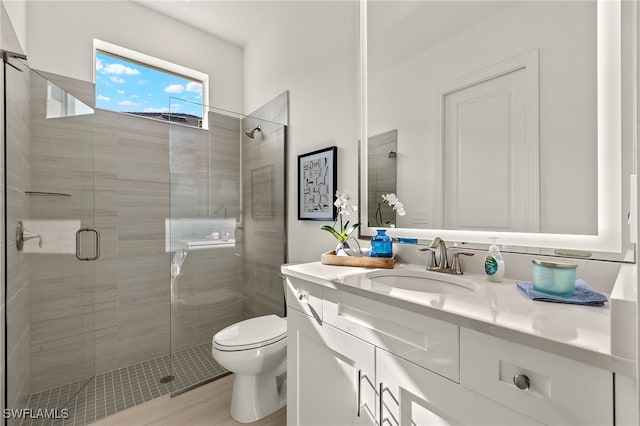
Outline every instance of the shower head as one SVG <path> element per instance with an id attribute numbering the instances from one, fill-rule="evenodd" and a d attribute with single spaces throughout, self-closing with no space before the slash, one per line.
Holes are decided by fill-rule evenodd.
<path id="1" fill-rule="evenodd" d="M 254 134 L 256 131 L 261 132 L 261 126 L 259 125 L 250 131 L 245 133 L 248 137 L 252 139 L 254 138 Z"/>

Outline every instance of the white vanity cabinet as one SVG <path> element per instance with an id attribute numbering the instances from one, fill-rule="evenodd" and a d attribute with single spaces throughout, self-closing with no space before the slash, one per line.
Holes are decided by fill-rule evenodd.
<path id="1" fill-rule="evenodd" d="M 374 382 L 375 360 L 375 346 L 330 326 L 322 324 L 316 319 L 292 309 L 288 315 L 288 356 L 287 360 L 288 380 L 288 400 L 287 425 L 375 425 L 375 397 Z"/>
<path id="2" fill-rule="evenodd" d="M 288 425 L 451 425 L 610 425 L 614 424 L 613 373 L 599 368 L 481 333 L 446 321 L 388 304 L 378 297 L 373 298 L 287 276 L 288 332 Z M 526 390 L 519 389 L 513 381 L 515 374 L 527 382 Z"/>

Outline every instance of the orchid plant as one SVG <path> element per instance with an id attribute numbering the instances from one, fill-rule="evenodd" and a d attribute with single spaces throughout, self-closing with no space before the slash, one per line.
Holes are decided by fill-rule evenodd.
<path id="1" fill-rule="evenodd" d="M 403 204 L 397 197 L 395 193 L 391 193 L 381 195 L 382 201 L 378 202 L 377 207 L 376 216 L 376 220 L 379 226 L 382 226 L 382 214 L 381 207 L 385 202 L 400 216 L 406 215 L 406 210 L 405 212 Z M 392 223 L 390 226 L 393 227 Z"/>
<path id="2" fill-rule="evenodd" d="M 358 208 L 354 205 L 348 205 L 351 201 L 351 197 L 347 191 L 341 192 L 337 190 L 335 194 L 336 200 L 334 204 L 338 209 L 338 217 L 332 226 L 326 225 L 322 226 L 321 229 L 326 231 L 333 235 L 342 245 L 350 238 L 352 233 L 360 226 L 360 223 L 350 224 L 350 221 L 344 222 L 345 218 L 344 217 L 356 212 Z M 338 222 L 339 219 L 340 224 L 339 231 L 335 227 Z"/>

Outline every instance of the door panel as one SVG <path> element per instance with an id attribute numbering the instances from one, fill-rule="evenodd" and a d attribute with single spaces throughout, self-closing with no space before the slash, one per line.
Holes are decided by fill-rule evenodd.
<path id="1" fill-rule="evenodd" d="M 16 328 L 10 337 L 8 358 L 9 408 L 25 407 L 29 395 L 68 384 L 78 384 L 74 389 L 79 389 L 95 375 L 95 262 L 81 261 L 76 258 L 76 230 L 95 226 L 95 204 L 94 123 L 93 110 L 16 59 L 10 59 L 11 66 L 5 66 L 7 104 L 6 139 L 8 174 L 5 190 L 12 195 L 7 206 L 8 289 L 16 298 L 7 298 L 7 323 Z M 86 257 L 95 256 L 96 241 L 92 235 L 82 240 Z M 18 250 L 16 228 L 19 221 L 23 222 L 25 242 Z M 41 408 L 63 408 L 68 400 L 57 401 L 62 406 Z"/>
<path id="2" fill-rule="evenodd" d="M 526 172 L 528 168 L 526 152 L 527 135 L 526 122 L 527 117 L 526 80 L 525 69 L 519 69 L 491 79 L 470 85 L 446 95 L 444 101 L 444 229 L 469 229 L 507 231 L 534 231 L 537 221 L 527 209 L 528 186 Z"/>

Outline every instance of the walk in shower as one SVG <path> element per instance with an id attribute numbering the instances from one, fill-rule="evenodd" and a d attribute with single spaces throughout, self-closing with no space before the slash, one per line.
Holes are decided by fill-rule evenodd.
<path id="1" fill-rule="evenodd" d="M 29 69 L 23 60 L 9 57 L 3 68 L 5 101 L 4 214 L 5 289 L 3 303 L 6 324 L 4 408 L 33 410 L 29 416 L 8 420 L 8 424 L 86 424 L 164 394 L 177 394 L 227 373 L 211 357 L 211 337 L 232 322 L 268 313 L 283 314 L 283 291 L 278 267 L 285 261 L 285 128 L 288 97 L 284 93 L 248 117 L 204 106 L 209 129 L 186 126 L 179 111 L 181 100 L 171 99 L 167 122 L 93 108 L 93 84 Z M 50 409 L 47 415 L 33 418 L 39 409 Z M 262 129 L 251 137 L 246 134 L 258 126 Z"/>

